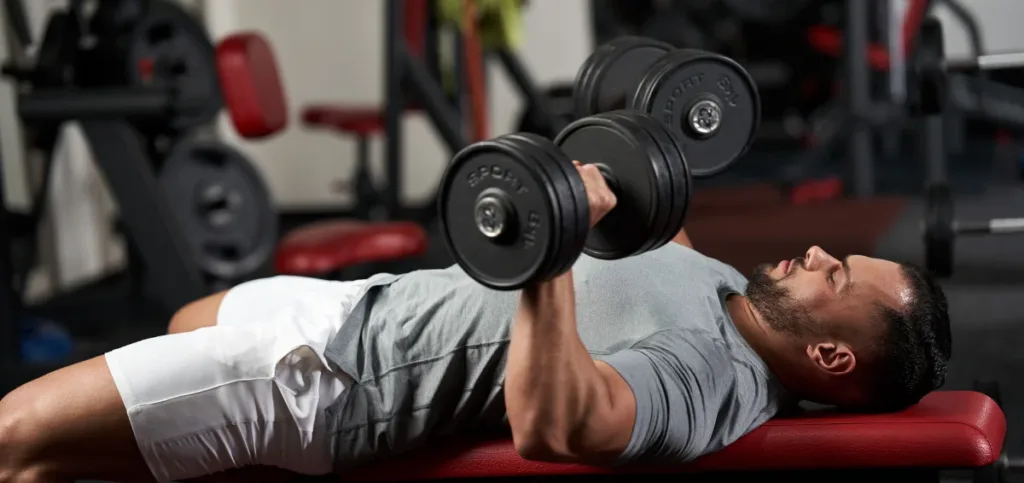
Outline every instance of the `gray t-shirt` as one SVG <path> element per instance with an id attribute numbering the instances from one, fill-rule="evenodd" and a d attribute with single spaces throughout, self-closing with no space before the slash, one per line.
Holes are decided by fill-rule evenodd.
<path id="1" fill-rule="evenodd" d="M 631 438 L 618 463 L 641 459 L 683 462 L 722 448 L 775 415 L 785 397 L 782 387 L 737 331 L 724 305 L 726 295 L 745 292 L 747 280 L 731 267 L 678 244 L 671 243 L 652 252 L 622 260 L 604 261 L 582 256 L 573 267 L 577 306 L 577 324 L 581 339 L 595 359 L 605 361 L 620 373 L 635 394 L 637 414 Z M 356 380 L 327 411 L 338 472 L 422 446 L 434 438 L 451 434 L 507 427 L 503 390 L 507 351 L 519 293 L 492 291 L 474 282 L 457 265 L 446 269 L 418 271 L 403 275 L 379 275 L 370 279 L 365 294 L 325 353 L 330 362 Z"/>

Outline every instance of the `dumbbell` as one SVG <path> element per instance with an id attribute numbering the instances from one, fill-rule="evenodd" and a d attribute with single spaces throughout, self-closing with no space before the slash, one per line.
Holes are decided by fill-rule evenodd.
<path id="1" fill-rule="evenodd" d="M 928 187 L 926 199 L 926 215 L 924 225 L 925 259 L 927 268 L 938 276 L 948 277 L 953 271 L 955 240 L 957 236 L 1024 234 L 1024 218 L 998 218 L 968 221 L 955 219 L 952 195 L 948 186 L 941 184 Z"/>
<path id="2" fill-rule="evenodd" d="M 630 109 L 650 114 L 663 123 L 678 137 L 687 155 L 693 177 L 707 177 L 722 172 L 744 154 L 754 140 L 760 118 L 760 102 L 755 83 L 747 71 L 734 60 L 714 53 L 692 49 L 676 49 L 667 43 L 643 37 L 625 36 L 610 41 L 602 45 L 583 63 L 576 76 L 574 93 L 577 116 L 582 117 L 613 110 Z"/>
<path id="3" fill-rule="evenodd" d="M 456 154 L 443 175 L 439 191 L 440 224 L 446 247 L 466 273 L 483 285 L 498 290 L 514 290 L 567 272 L 582 252 L 599 259 L 615 259 L 633 256 L 665 245 L 683 228 L 689 203 L 692 182 L 682 146 L 667 127 L 648 115 L 636 111 L 620 110 L 585 117 L 571 123 L 553 140 L 527 133 L 512 133 L 469 145 Z M 587 193 L 573 160 L 598 166 L 618 200 L 616 207 L 591 229 Z"/>

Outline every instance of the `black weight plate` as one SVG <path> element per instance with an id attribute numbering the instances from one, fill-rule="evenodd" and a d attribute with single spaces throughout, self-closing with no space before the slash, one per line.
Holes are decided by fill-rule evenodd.
<path id="1" fill-rule="evenodd" d="M 567 181 L 558 168 L 547 156 L 545 152 L 530 139 L 515 132 L 497 137 L 495 141 L 505 144 L 521 153 L 523 161 L 544 174 L 546 182 L 554 191 L 557 208 L 554 213 L 557 220 L 556 229 L 554 236 L 554 249 L 550 251 L 551 255 L 550 259 L 546 262 L 543 279 L 550 279 L 564 272 L 566 264 L 571 262 L 566 259 L 578 258 L 578 253 L 571 252 L 572 237 L 575 224 L 575 205 L 572 200 Z"/>
<path id="2" fill-rule="evenodd" d="M 656 221 L 646 243 L 640 251 L 645 252 L 662 245 L 673 214 L 675 196 L 673 192 L 674 185 L 673 174 L 669 169 L 669 164 L 665 159 L 665 147 L 652 135 L 650 127 L 644 124 L 640 118 L 647 115 L 634 111 L 617 110 L 602 114 L 613 119 L 624 126 L 634 130 L 634 136 L 646 142 L 651 144 L 650 149 L 657 154 L 649 159 L 649 163 L 661 163 L 655 170 L 665 174 L 658 178 L 659 183 L 655 193 L 657 198 Z"/>
<path id="3" fill-rule="evenodd" d="M 559 193 L 563 225 L 566 229 L 563 235 L 562 242 L 564 256 L 560 258 L 562 264 L 554 271 L 557 276 L 571 268 L 582 252 L 589 227 L 589 206 L 585 187 L 577 170 L 570 159 L 551 140 L 538 135 L 526 133 L 514 133 L 506 136 L 520 139 L 531 144 L 539 151 L 539 155 L 553 171 L 551 176 L 558 176 L 565 184 L 559 183 Z"/>
<path id="4" fill-rule="evenodd" d="M 577 73 L 575 95 L 577 114 L 580 117 L 624 108 L 647 70 L 657 59 L 674 48 L 668 43 L 648 38 L 633 36 L 627 36 L 614 39 L 602 45 L 586 60 Z"/>
<path id="5" fill-rule="evenodd" d="M 555 236 L 561 224 L 557 216 L 559 208 L 554 188 L 544 172 L 523 158 L 523 153 L 505 143 L 491 140 L 471 144 L 457 153 L 444 172 L 438 191 L 439 220 L 444 243 L 458 264 L 472 278 L 486 287 L 498 290 L 513 290 L 544 279 L 554 252 L 557 248 Z M 509 239 L 496 242 L 482 234 L 476 225 L 474 208 L 481 193 L 489 189 L 500 190 L 516 208 L 512 218 L 513 232 Z"/>
<path id="6" fill-rule="evenodd" d="M 658 248 L 672 240 L 684 226 L 690 201 L 692 180 L 682 150 L 675 137 L 666 126 L 647 114 L 635 111 L 627 112 L 646 128 L 664 154 L 672 186 L 671 214 L 664 238 L 651 249 Z"/>
<path id="7" fill-rule="evenodd" d="M 588 164 L 601 163 L 614 173 L 618 205 L 589 231 L 584 252 L 593 257 L 603 259 L 624 258 L 641 252 L 658 223 L 659 195 L 665 191 L 659 189 L 667 176 L 662 165 L 651 161 L 652 157 L 660 156 L 656 149 L 649 140 L 636 134 L 639 129 L 625 126 L 620 122 L 599 114 L 574 121 L 554 141 L 569 158 Z"/>
<path id="8" fill-rule="evenodd" d="M 573 264 L 583 250 L 590 230 L 590 221 L 589 202 L 585 186 L 577 168 L 572 163 L 573 159 L 567 156 L 552 139 L 542 139 L 541 146 L 562 170 L 566 177 L 573 195 L 574 204 L 577 208 L 576 229 L 571 248 L 576 255 Z"/>
<path id="9" fill-rule="evenodd" d="M 954 262 L 955 239 L 954 222 L 954 208 L 951 191 L 946 186 L 932 186 L 927 189 L 926 196 L 926 208 L 924 238 L 925 250 L 925 261 L 927 268 L 937 276 L 946 277 L 952 275 Z"/>
<path id="10" fill-rule="evenodd" d="M 277 237 L 277 216 L 271 204 L 269 192 L 260 174 L 242 153 L 228 146 L 215 141 L 195 141 L 186 139 L 174 146 L 159 175 L 160 186 L 197 259 L 197 263 L 204 272 L 222 280 L 238 280 L 254 273 L 265 265 L 273 253 Z"/>
<path id="11" fill-rule="evenodd" d="M 176 112 L 170 123 L 172 129 L 183 130 L 201 125 L 212 120 L 222 108 L 222 103 L 215 63 L 215 49 L 208 35 L 196 19 L 179 6 L 167 1 L 150 1 L 145 13 L 134 26 L 128 40 L 130 46 L 125 67 L 128 81 L 133 85 L 161 87 L 171 89 L 184 105 Z"/>
<path id="12" fill-rule="evenodd" d="M 668 126 L 681 140 L 692 177 L 709 177 L 726 169 L 747 151 L 755 138 L 760 119 L 760 105 L 759 96 L 753 80 L 743 67 L 731 59 L 717 54 L 690 49 L 680 49 L 663 56 L 652 66 L 640 84 L 630 105 L 634 109 L 649 113 Z M 718 128 L 711 134 L 702 136 L 689 127 L 691 109 L 700 101 L 710 101 L 720 109 Z"/>

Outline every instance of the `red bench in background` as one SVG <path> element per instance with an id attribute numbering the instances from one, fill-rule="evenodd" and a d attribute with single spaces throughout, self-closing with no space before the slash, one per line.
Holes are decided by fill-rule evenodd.
<path id="1" fill-rule="evenodd" d="M 275 269 L 277 273 L 312 276 L 336 274 L 352 267 L 407 258 L 422 254 L 427 248 L 427 234 L 420 225 L 410 222 L 376 222 L 352 219 L 338 219 L 318 222 L 298 228 L 284 235 L 278 244 L 275 254 Z M 237 132 L 245 139 L 260 139 L 276 134 L 287 126 L 288 113 L 286 101 L 272 50 L 260 34 L 243 32 L 226 37 L 218 44 L 216 56 L 218 72 L 228 113 Z"/>

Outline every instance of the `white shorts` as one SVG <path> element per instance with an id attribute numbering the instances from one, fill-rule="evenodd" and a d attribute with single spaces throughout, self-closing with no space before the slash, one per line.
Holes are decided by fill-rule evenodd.
<path id="1" fill-rule="evenodd" d="M 362 293 L 366 281 L 342 282 L 285 276 L 247 282 L 231 289 L 221 302 L 215 326 L 141 341 L 105 354 L 107 363 L 127 411 L 139 448 L 157 481 L 181 480 L 248 465 L 275 466 L 305 475 L 329 474 L 334 464 L 325 427 L 325 408 L 335 401 L 352 381 L 347 375 L 330 370 L 323 356 L 326 344 L 337 334 L 345 318 Z"/>

